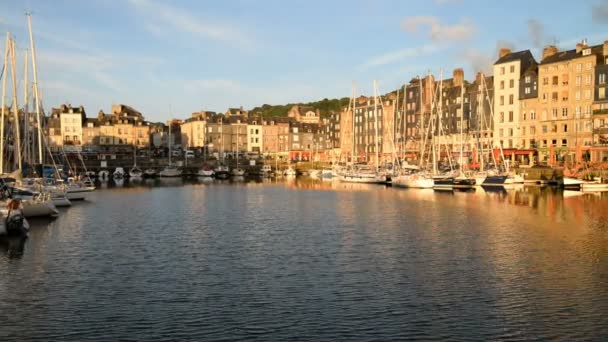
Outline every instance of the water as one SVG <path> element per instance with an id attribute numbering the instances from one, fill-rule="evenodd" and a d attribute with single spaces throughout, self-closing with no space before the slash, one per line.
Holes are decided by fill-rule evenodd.
<path id="1" fill-rule="evenodd" d="M 422 339 L 461 340 L 606 340 L 608 336 L 608 197 L 591 195 L 577 196 L 535 188 L 503 193 L 435 193 L 431 191 L 393 189 L 376 186 L 298 180 L 280 183 L 241 183 L 183 184 L 177 181 L 95 191 L 87 202 L 75 204 L 52 222 L 36 221 L 21 256 L 3 252 L 0 257 L 0 341 L 177 340 L 309 340 L 313 341 Z"/>

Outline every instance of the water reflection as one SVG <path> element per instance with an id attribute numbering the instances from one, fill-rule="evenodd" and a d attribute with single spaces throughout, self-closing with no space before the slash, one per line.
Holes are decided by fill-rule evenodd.
<path id="1" fill-rule="evenodd" d="M 34 225 L 29 239 L 15 261 L 0 257 L 0 313 L 10 309 L 15 321 L 3 327 L 0 336 L 19 336 L 21 340 L 100 340 L 124 340 L 132 337 L 135 327 L 147 332 L 147 339 L 295 340 L 305 335 L 315 340 L 375 339 L 380 340 L 421 339 L 495 340 L 510 339 L 603 339 L 608 325 L 608 199 L 606 195 L 570 194 L 552 188 L 526 187 L 485 191 L 439 193 L 432 190 L 401 189 L 369 184 L 356 184 L 298 178 L 292 180 L 252 178 L 223 181 L 195 178 L 167 180 L 157 179 L 124 183 L 122 188 L 102 189 L 91 194 L 90 199 L 67 208 L 57 220 Z"/>

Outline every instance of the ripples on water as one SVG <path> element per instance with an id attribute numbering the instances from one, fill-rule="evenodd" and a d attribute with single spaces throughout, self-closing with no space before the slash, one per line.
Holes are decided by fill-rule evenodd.
<path id="1" fill-rule="evenodd" d="M 176 180 L 133 187 L 98 190 L 87 202 L 77 203 L 52 222 L 35 222 L 21 258 L 0 257 L 0 341 L 97 340 L 343 340 L 448 339 L 501 340 L 554 339 L 571 340 L 608 339 L 608 198 L 600 196 L 571 196 L 535 188 L 495 193 L 477 192 L 449 194 L 349 184 L 297 180 L 278 183 L 238 183 L 185 184 Z"/>

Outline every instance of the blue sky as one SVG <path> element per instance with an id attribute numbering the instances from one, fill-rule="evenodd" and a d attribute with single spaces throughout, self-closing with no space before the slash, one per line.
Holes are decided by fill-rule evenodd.
<path id="1" fill-rule="evenodd" d="M 13 34 L 17 41 L 19 64 L 22 65 L 24 49 L 29 46 L 25 10 L 31 11 L 37 50 L 40 87 L 46 109 L 64 103 L 85 106 L 90 117 L 102 109 L 108 112 L 112 103 L 126 103 L 142 111 L 152 121 L 168 119 L 172 107 L 172 117 L 185 118 L 197 110 L 225 111 L 229 107 L 251 107 L 265 103 L 278 104 L 350 96 L 353 81 L 357 82 L 359 94 L 371 94 L 373 79 L 378 80 L 380 92 L 390 91 L 417 75 L 431 71 L 438 74 L 441 67 L 449 75 L 454 67 L 464 67 L 467 80 L 479 69 L 489 70 L 496 57 L 497 46 L 505 45 L 518 49 L 530 48 L 538 56 L 541 46 L 555 41 L 561 48 L 573 48 L 577 40 L 588 38 L 590 43 L 596 44 L 608 39 L 608 0 L 559 1 L 501 1 L 447 0 L 408 1 L 334 0 L 229 0 L 223 1 L 101 0 L 5 1 L 0 2 L 0 28 Z"/>

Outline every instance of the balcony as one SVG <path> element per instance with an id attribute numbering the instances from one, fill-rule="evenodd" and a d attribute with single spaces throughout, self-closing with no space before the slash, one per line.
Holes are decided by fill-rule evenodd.
<path id="1" fill-rule="evenodd" d="M 604 115 L 608 114 L 608 108 L 606 109 L 599 109 L 593 110 L 593 114 L 596 115 Z"/>
<path id="2" fill-rule="evenodd" d="M 608 127 L 600 127 L 598 128 L 594 128 L 593 130 L 593 134 L 601 134 L 603 135 L 608 134 Z"/>

